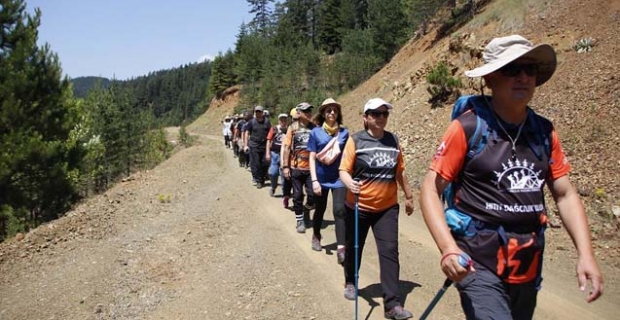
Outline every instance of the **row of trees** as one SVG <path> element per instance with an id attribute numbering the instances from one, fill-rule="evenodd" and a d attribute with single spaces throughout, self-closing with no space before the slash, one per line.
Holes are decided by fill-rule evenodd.
<path id="1" fill-rule="evenodd" d="M 412 35 L 423 24 L 442 6 L 453 5 L 455 1 L 437 0 L 287 0 L 273 4 L 275 0 L 247 0 L 254 17 L 250 22 L 241 26 L 235 48 L 219 55 L 212 63 L 212 78 L 209 84 L 209 95 L 220 96 L 230 85 L 243 84 L 242 99 L 239 109 L 245 109 L 260 103 L 278 113 L 304 100 L 317 103 L 327 96 L 336 96 L 353 88 L 367 79 L 386 63 Z"/>
<path id="2" fill-rule="evenodd" d="M 220 95 L 231 85 L 243 84 L 241 109 L 260 103 L 276 111 L 283 111 L 301 100 L 318 102 L 329 95 L 336 96 L 354 87 L 366 79 L 388 61 L 420 23 L 442 4 L 451 1 L 439 0 L 288 0 L 276 3 L 272 0 L 248 0 L 255 19 L 241 26 L 235 48 L 220 55 L 211 62 L 187 65 L 173 69 L 153 72 L 145 76 L 125 81 L 85 79 L 92 84 L 79 85 L 78 96 L 73 95 L 70 81 L 64 77 L 57 57 L 47 45 L 39 48 L 37 41 L 41 12 L 36 9 L 33 16 L 26 13 L 24 0 L 0 0 L 0 165 L 0 240 L 17 232 L 24 231 L 62 215 L 80 198 L 106 190 L 112 183 L 136 170 L 152 167 L 164 159 L 170 152 L 162 126 L 184 125 L 203 113 L 212 97 Z M 100 83 L 91 90 L 93 80 Z"/>
<path id="3" fill-rule="evenodd" d="M 0 201 L 0 240 L 56 218 L 64 213 L 79 199 L 105 190 L 114 182 L 136 170 L 151 168 L 167 157 L 171 150 L 162 128 L 166 125 L 179 125 L 192 119 L 204 111 L 205 94 L 211 67 L 210 63 L 193 64 L 170 70 L 154 72 L 146 76 L 126 81 L 104 81 L 100 79 L 85 79 L 86 85 L 80 87 L 81 94 L 89 93 L 79 98 L 74 96 L 71 83 L 62 73 L 58 59 L 48 46 L 38 47 L 37 41 L 41 12 L 37 9 L 32 16 L 28 14 L 23 0 L 0 0 L 0 97 Z M 99 83 L 92 89 L 92 80 Z"/>

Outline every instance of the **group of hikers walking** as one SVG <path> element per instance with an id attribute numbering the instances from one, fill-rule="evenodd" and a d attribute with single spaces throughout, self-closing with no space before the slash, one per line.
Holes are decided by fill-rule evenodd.
<path id="1" fill-rule="evenodd" d="M 528 106 L 537 87 L 549 80 L 556 69 L 556 53 L 551 46 L 544 44 L 536 46 L 519 35 L 491 39 L 483 53 L 484 65 L 464 73 L 467 77 L 480 78 L 480 95 L 460 97 L 456 102 L 451 123 L 440 142 L 420 189 L 420 208 L 425 222 L 441 254 L 439 266 L 450 282 L 455 282 L 466 319 L 532 319 L 542 281 L 542 268 L 547 210 L 542 189 L 547 185 L 557 205 L 560 216 L 576 248 L 578 255 L 576 270 L 579 289 L 587 292 L 586 301 L 593 302 L 603 293 L 603 279 L 592 249 L 590 233 L 584 207 L 568 176 L 570 167 L 553 124 Z M 330 192 L 336 233 L 337 261 L 344 269 L 344 298 L 358 301 L 357 277 L 368 232 L 372 229 L 378 252 L 385 316 L 389 319 L 408 319 L 414 315 L 404 307 L 399 285 L 399 261 L 398 222 L 401 209 L 398 199 L 398 187 L 404 192 L 404 212 L 410 216 L 414 211 L 414 195 L 406 176 L 403 152 L 397 136 L 385 129 L 394 106 L 380 98 L 372 98 L 362 107 L 363 130 L 351 134 L 343 124 L 342 105 L 330 97 L 322 102 L 313 117 L 314 106 L 305 102 L 300 103 L 287 114 L 278 115 L 278 125 L 271 126 L 263 107 L 259 106 L 237 118 L 225 143 L 230 143 L 242 167 L 250 167 L 254 185 L 261 189 L 269 179 L 269 194 L 274 197 L 279 183 L 282 188 L 283 207 L 288 208 L 292 196 L 296 232 L 305 233 L 307 228 L 312 228 L 311 249 L 322 251 L 321 230 Z M 491 90 L 491 95 L 484 95 L 485 87 Z"/>

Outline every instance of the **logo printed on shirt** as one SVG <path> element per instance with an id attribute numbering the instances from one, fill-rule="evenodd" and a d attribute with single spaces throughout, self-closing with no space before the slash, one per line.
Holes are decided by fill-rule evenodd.
<path id="1" fill-rule="evenodd" d="M 394 168 L 396 165 L 396 159 L 392 156 L 387 153 L 383 152 L 377 152 L 371 157 L 369 162 L 369 166 L 373 168 Z"/>
<path id="2" fill-rule="evenodd" d="M 502 163 L 503 172 L 494 171 L 498 181 L 496 183 L 499 189 L 503 185 L 502 181 L 509 180 L 510 187 L 505 190 L 511 193 L 532 192 L 540 191 L 541 187 L 544 183 L 544 179 L 539 179 L 541 172 L 540 170 L 536 171 L 535 172 L 534 163 L 530 163 L 526 160 L 521 161 L 517 159 L 513 162 L 512 160 L 508 160 L 507 164 Z"/>
<path id="3" fill-rule="evenodd" d="M 437 150 L 434 156 L 434 159 L 441 157 L 446 148 L 446 144 L 443 140 L 437 149 Z"/>

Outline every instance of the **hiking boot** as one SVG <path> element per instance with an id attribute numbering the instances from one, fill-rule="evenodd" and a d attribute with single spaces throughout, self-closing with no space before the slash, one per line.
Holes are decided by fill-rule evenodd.
<path id="1" fill-rule="evenodd" d="M 313 234 L 312 239 L 311 246 L 312 250 L 317 251 L 322 251 L 321 238 L 320 236 L 318 237 L 314 235 Z"/>
<path id="2" fill-rule="evenodd" d="M 284 196 L 283 199 L 283 206 L 285 209 L 289 209 L 289 198 L 288 196 Z"/>
<path id="3" fill-rule="evenodd" d="M 275 190 L 274 188 L 270 188 L 269 192 L 269 196 L 272 197 L 276 196 L 275 195 Z"/>
<path id="4" fill-rule="evenodd" d="M 306 227 L 303 221 L 297 221 L 297 223 L 296 228 L 298 233 L 305 233 L 306 229 Z"/>
<path id="5" fill-rule="evenodd" d="M 348 283 L 345 285 L 344 294 L 345 299 L 350 300 L 355 300 L 356 296 L 356 292 L 354 284 Z"/>
<path id="6" fill-rule="evenodd" d="M 397 305 L 389 311 L 386 311 L 384 315 L 386 319 L 395 319 L 399 320 L 404 319 L 408 319 L 413 317 L 412 313 L 410 311 L 406 310 L 401 306 Z"/>
<path id="7" fill-rule="evenodd" d="M 343 247 L 339 248 L 337 250 L 336 256 L 337 254 L 337 262 L 341 265 L 345 264 L 344 263 L 345 257 L 345 248 Z"/>

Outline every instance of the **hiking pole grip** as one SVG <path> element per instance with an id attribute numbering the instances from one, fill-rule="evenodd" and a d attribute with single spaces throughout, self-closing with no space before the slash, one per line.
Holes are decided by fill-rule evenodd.
<path id="1" fill-rule="evenodd" d="M 453 283 L 452 279 L 446 278 L 442 286 L 430 303 L 422 315 L 421 314 L 420 320 L 425 320 L 442 297 L 447 290 Z M 466 253 L 461 253 L 458 258 L 458 261 L 461 266 L 465 268 L 469 267 L 472 264 L 471 259 Z"/>

